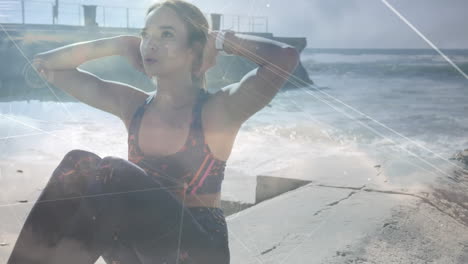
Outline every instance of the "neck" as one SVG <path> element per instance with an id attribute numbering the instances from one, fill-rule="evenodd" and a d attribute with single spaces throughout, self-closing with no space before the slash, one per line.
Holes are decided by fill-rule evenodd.
<path id="1" fill-rule="evenodd" d="M 178 109 L 183 108 L 188 105 L 193 105 L 197 98 L 199 92 L 199 88 L 194 86 L 191 77 L 186 78 L 182 78 L 157 78 L 157 91 L 156 96 L 154 100 L 159 109 L 170 109 L 174 110 Z"/>

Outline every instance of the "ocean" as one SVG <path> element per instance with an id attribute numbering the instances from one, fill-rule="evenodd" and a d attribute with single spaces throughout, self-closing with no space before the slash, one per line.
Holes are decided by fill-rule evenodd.
<path id="1" fill-rule="evenodd" d="M 227 168 L 227 178 L 237 175 L 253 179 L 258 175 L 268 175 L 315 180 L 349 175 L 350 171 L 365 167 L 375 168 L 375 177 L 385 173 L 385 178 L 380 180 L 402 186 L 419 185 L 441 177 L 448 177 L 455 163 L 449 159 L 455 152 L 468 147 L 468 81 L 434 50 L 367 50 L 305 49 L 301 55 L 301 61 L 315 85 L 283 90 L 272 101 L 271 106 L 261 110 L 243 125 L 237 137 Z M 81 103 L 40 102 L 35 100 L 0 102 L 0 110 L 4 117 L 0 119 L 0 159 L 42 160 L 61 159 L 66 152 L 76 148 L 92 151 L 101 156 L 115 156 L 127 158 L 127 137 L 124 125 L 118 118 Z M 468 72 L 468 50 L 450 50 L 444 51 L 463 71 Z M 372 182 L 374 178 L 366 176 L 365 181 Z"/>
<path id="2" fill-rule="evenodd" d="M 307 87 L 285 90 L 274 99 L 271 108 L 264 109 L 244 126 L 244 131 L 251 131 L 249 136 L 254 136 L 263 150 L 254 152 L 265 152 L 267 156 L 274 152 L 277 158 L 262 164 L 260 173 L 266 173 L 272 167 L 290 166 L 290 162 L 300 159 L 313 160 L 321 156 L 351 155 L 366 156 L 366 160 L 375 164 L 376 168 L 385 168 L 389 181 L 403 185 L 429 182 L 438 177 L 448 177 L 455 162 L 448 160 L 454 153 L 468 147 L 468 81 L 434 50 L 379 50 L 363 49 L 359 50 L 307 49 L 301 53 L 301 61 L 315 85 Z M 448 50 L 443 52 L 466 73 L 468 73 L 468 50 Z M 314 172 L 303 169 L 298 175 L 302 178 L 315 178 Z"/>
<path id="3" fill-rule="evenodd" d="M 333 155 L 337 152 L 366 154 L 377 166 L 386 163 L 387 174 L 394 175 L 401 184 L 417 183 L 440 176 L 446 177 L 453 162 L 448 160 L 455 152 L 468 147 L 468 81 L 434 50 L 349 50 L 307 49 L 301 53 L 301 61 L 315 84 L 309 87 L 286 90 L 274 99 L 273 106 L 255 117 L 258 123 L 265 124 L 264 131 L 258 133 L 258 138 L 262 137 L 260 133 L 271 134 L 284 141 L 280 144 L 275 140 L 262 144 L 263 146 L 280 145 L 282 150 L 277 150 L 285 157 L 294 159 L 315 153 L 309 158 L 313 159 L 318 155 Z M 443 52 L 466 73 L 468 69 L 468 50 L 450 50 Z M 285 150 L 296 144 L 296 152 Z M 417 173 L 410 179 L 404 179 L 411 173 Z M 311 172 L 303 171 L 305 179 Z"/>

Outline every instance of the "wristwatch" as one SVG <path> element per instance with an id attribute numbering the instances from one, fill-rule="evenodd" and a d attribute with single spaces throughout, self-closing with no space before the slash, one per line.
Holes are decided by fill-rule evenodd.
<path id="1" fill-rule="evenodd" d="M 234 34 L 235 32 L 236 31 L 228 30 L 221 30 L 216 34 L 215 47 L 219 52 L 221 54 L 226 56 L 230 56 L 230 54 L 226 53 L 224 50 L 224 46 L 225 34 L 228 32 Z"/>

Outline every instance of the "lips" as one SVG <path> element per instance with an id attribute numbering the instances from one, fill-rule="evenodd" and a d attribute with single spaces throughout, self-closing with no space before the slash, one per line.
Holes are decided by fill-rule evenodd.
<path id="1" fill-rule="evenodd" d="M 153 58 L 147 58 L 144 60 L 146 64 L 152 64 L 157 62 L 157 60 Z"/>

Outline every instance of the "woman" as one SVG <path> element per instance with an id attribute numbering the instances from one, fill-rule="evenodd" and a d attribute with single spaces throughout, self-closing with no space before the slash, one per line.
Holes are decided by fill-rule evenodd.
<path id="1" fill-rule="evenodd" d="M 120 36 L 73 44 L 36 55 L 33 65 L 44 78 L 86 104 L 118 116 L 128 129 L 129 161 L 111 156 L 103 158 L 85 150 L 73 150 L 67 153 L 52 175 L 46 187 L 28 216 L 11 255 L 8 263 L 93 263 L 101 256 L 109 263 L 229 263 L 230 256 L 226 223 L 220 204 L 220 193 L 226 162 L 229 156 L 237 133 L 243 122 L 270 102 L 298 63 L 298 52 L 291 46 L 262 38 L 236 34 L 231 31 L 209 31 L 208 23 L 199 9 L 191 4 L 180 0 L 171 0 L 154 4 L 148 9 L 141 37 Z M 123 55 L 136 67 L 155 81 L 157 92 L 149 94 L 130 85 L 101 79 L 76 67 L 87 61 L 109 55 Z M 260 66 L 249 73 L 239 82 L 225 87 L 213 94 L 206 92 L 204 85 L 204 73 L 215 64 L 216 57 L 220 50 L 232 55 L 242 56 L 255 62 Z"/>

